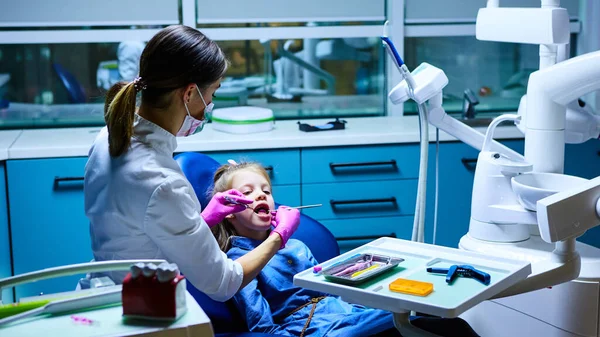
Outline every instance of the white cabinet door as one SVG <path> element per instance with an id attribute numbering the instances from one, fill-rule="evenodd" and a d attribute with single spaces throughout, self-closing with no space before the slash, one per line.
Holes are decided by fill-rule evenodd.
<path id="1" fill-rule="evenodd" d="M 406 0 L 405 15 L 405 21 L 407 24 L 420 23 L 471 23 L 475 22 L 479 8 L 486 7 L 487 0 Z M 541 0 L 500 0 L 500 7 L 541 7 Z M 579 0 L 562 0 L 560 3 L 562 7 L 567 9 L 572 19 L 578 17 L 579 4 Z"/>
<path id="2" fill-rule="evenodd" d="M 294 1 L 280 0 L 276 1 L 270 0 L 223 0 L 217 1 L 197 0 L 197 17 L 198 23 L 245 23 L 268 22 L 326 22 L 355 21 L 385 21 L 385 0 L 314 0 Z"/>
<path id="3" fill-rule="evenodd" d="M 52 27 L 61 26 L 65 27 L 82 26 L 117 26 L 140 25 L 163 25 L 179 23 L 179 0 L 162 0 L 158 1 L 136 0 L 49 0 L 6 0 L 0 2 L 0 27 Z"/>

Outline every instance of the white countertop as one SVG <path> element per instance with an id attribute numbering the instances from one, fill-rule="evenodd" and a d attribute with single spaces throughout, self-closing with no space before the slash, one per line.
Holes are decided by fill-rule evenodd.
<path id="1" fill-rule="evenodd" d="M 313 147 L 403 143 L 419 143 L 418 116 L 407 116 L 405 117 L 386 117 L 346 118 L 346 130 L 307 132 L 299 131 L 297 121 L 277 121 L 275 129 L 268 132 L 249 134 L 229 134 L 213 130 L 209 123 L 201 133 L 185 138 L 179 138 L 176 152 L 196 151 L 201 152 L 239 150 Z M 3 134 L 13 131 L 0 131 L 0 155 L 8 151 L 8 159 L 21 159 L 86 156 L 100 128 L 96 127 L 88 128 L 39 129 L 23 130 L 15 141 L 4 145 Z M 516 127 L 510 126 L 496 128 L 495 139 L 515 139 L 524 137 Z M 301 121 L 314 125 L 324 124 L 332 119 Z M 440 141 L 451 141 L 456 139 L 440 131 Z M 430 126 L 430 140 L 435 141 L 435 128 Z M 483 134 L 486 128 L 474 128 Z"/>
<path id="2" fill-rule="evenodd" d="M 9 149 L 13 144 L 22 132 L 21 130 L 8 130 L 6 131 L 0 131 L 0 160 L 5 160 L 9 158 Z"/>

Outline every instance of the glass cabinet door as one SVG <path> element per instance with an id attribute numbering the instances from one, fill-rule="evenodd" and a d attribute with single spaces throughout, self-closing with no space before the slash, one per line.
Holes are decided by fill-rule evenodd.
<path id="1" fill-rule="evenodd" d="M 517 110 L 521 98 L 526 92 L 529 75 L 539 69 L 539 46 L 519 44 L 479 41 L 473 36 L 454 36 L 450 37 L 409 37 L 404 40 L 405 61 L 409 69 L 415 69 L 421 62 L 426 62 L 442 69 L 450 81 L 443 91 L 444 100 L 443 105 L 447 113 L 462 115 L 467 102 L 473 103 L 477 114 L 496 114 L 504 112 L 513 112 Z M 416 114 L 418 109 L 412 101 L 404 104 L 404 114 Z M 575 54 L 576 35 L 572 34 L 571 55 Z"/>
<path id="2" fill-rule="evenodd" d="M 225 79 L 216 93 L 215 103 L 216 107 L 251 105 L 272 109 L 276 119 L 320 118 L 371 116 L 385 115 L 384 55 L 377 37 L 369 38 L 319 39 L 320 38 L 259 41 L 224 41 L 218 42 L 230 59 L 230 66 Z"/>
<path id="3" fill-rule="evenodd" d="M 103 111 L 105 93 L 110 86 L 120 80 L 130 81 L 137 75 L 138 70 L 119 65 L 119 59 L 138 58 L 145 44 L 141 41 L 125 41 L 121 43 L 18 44 L 0 45 L 0 128 L 18 128 L 68 126 L 87 126 L 104 125 Z"/>

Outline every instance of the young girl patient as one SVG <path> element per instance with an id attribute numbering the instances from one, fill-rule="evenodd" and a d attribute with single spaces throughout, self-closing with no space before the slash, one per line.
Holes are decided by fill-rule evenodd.
<path id="1" fill-rule="evenodd" d="M 249 330 L 253 332 L 274 333 L 285 336 L 369 336 L 388 330 L 393 334 L 394 328 L 391 313 L 346 303 L 337 297 L 314 291 L 293 286 L 293 275 L 315 266 L 317 262 L 306 245 L 296 239 L 290 239 L 279 251 L 255 279 L 234 296 L 233 302 L 246 321 Z M 240 163 L 235 165 L 228 164 L 220 167 L 215 174 L 213 194 L 234 188 L 255 202 L 248 209 L 230 216 L 212 229 L 221 248 L 231 259 L 236 259 L 250 251 L 266 239 L 276 216 L 296 216 L 299 222 L 299 210 L 279 208 L 275 217 L 271 214 L 275 207 L 269 175 L 258 163 Z"/>
<path id="2" fill-rule="evenodd" d="M 299 240 L 291 239 L 283 243 L 282 247 L 255 279 L 236 294 L 232 300 L 238 310 L 246 320 L 248 329 L 253 332 L 273 333 L 284 336 L 400 336 L 399 332 L 394 328 L 392 314 L 388 312 L 347 303 L 335 296 L 293 286 L 293 275 L 316 266 L 317 262 L 306 245 Z M 214 178 L 214 193 L 235 189 L 254 201 L 246 210 L 229 216 L 220 224 L 211 228 L 221 248 L 232 260 L 244 255 L 260 244 L 269 234 L 272 225 L 276 225 L 279 217 L 291 217 L 298 221 L 300 217 L 298 210 L 280 206 L 274 214 L 275 207 L 269 175 L 259 163 L 236 163 L 230 160 L 230 164 L 221 166 L 216 172 Z"/>

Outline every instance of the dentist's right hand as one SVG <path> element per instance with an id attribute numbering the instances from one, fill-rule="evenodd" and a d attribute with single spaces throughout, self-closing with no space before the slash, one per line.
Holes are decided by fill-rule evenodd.
<path id="1" fill-rule="evenodd" d="M 232 189 L 223 192 L 219 192 L 214 195 L 201 213 L 202 217 L 208 225 L 211 228 L 224 220 L 226 216 L 245 210 L 247 204 L 252 204 L 254 201 L 245 197 L 242 193 L 236 190 Z"/>
<path id="2" fill-rule="evenodd" d="M 286 206 L 281 206 L 277 209 L 274 220 L 272 220 L 272 224 L 275 228 L 272 230 L 270 235 L 274 235 L 276 233 L 281 236 L 282 242 L 280 248 L 284 248 L 286 244 L 289 239 L 297 229 L 300 222 L 300 213 L 298 209 L 293 209 Z"/>

